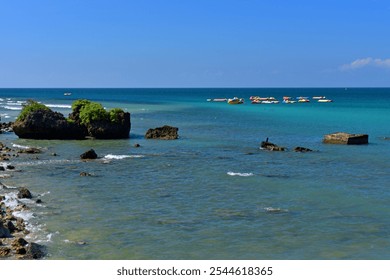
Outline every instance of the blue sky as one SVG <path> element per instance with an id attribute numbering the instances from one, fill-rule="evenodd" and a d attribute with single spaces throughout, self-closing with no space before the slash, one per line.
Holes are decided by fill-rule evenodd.
<path id="1" fill-rule="evenodd" d="M 390 1 L 384 0 L 310 0 L 125 0 L 66 0 L 0 0 L 0 88 L 9 87 L 354 87 L 390 87 Z"/>

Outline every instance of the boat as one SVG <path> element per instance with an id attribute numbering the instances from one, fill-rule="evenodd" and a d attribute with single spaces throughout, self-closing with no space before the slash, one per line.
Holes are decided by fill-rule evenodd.
<path id="1" fill-rule="evenodd" d="M 73 93 L 67 92 L 66 92 L 65 91 L 64 96 L 69 96 Z"/>
<path id="2" fill-rule="evenodd" d="M 276 104 L 280 102 L 273 97 L 267 97 L 251 96 L 250 99 L 252 104 Z"/>
<path id="3" fill-rule="evenodd" d="M 226 102 L 227 100 L 227 98 L 215 98 L 213 99 L 207 99 L 207 101 L 212 102 Z"/>
<path id="4" fill-rule="evenodd" d="M 292 104 L 297 102 L 294 100 L 291 99 L 293 98 L 286 96 L 285 97 L 284 95 L 283 100 L 282 102 L 288 104 Z"/>
<path id="5" fill-rule="evenodd" d="M 333 102 L 333 100 L 329 99 L 319 99 L 318 102 L 323 103 Z"/>
<path id="6" fill-rule="evenodd" d="M 306 97 L 297 97 L 299 103 L 306 103 L 311 101 Z"/>
<path id="7" fill-rule="evenodd" d="M 244 99 L 243 98 L 233 97 L 235 98 L 231 98 L 227 99 L 227 103 L 230 104 L 242 104 L 244 103 Z"/>
<path id="8" fill-rule="evenodd" d="M 324 96 L 313 96 L 312 99 L 326 99 L 326 97 Z"/>

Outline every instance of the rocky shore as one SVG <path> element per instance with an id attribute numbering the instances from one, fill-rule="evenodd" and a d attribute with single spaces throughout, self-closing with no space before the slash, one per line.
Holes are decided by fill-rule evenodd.
<path id="1" fill-rule="evenodd" d="M 32 241 L 29 241 L 29 236 L 30 232 L 28 228 L 28 221 L 26 221 L 22 218 L 24 213 L 30 209 L 23 201 L 28 200 L 32 200 L 33 203 L 43 203 L 40 199 L 34 200 L 33 194 L 26 188 L 17 188 L 8 186 L 0 181 L 0 259 L 42 259 L 45 255 L 45 247 Z M 15 172 L 15 167 L 11 163 L 13 158 L 18 157 L 23 154 L 20 150 L 12 149 L 0 142 L 0 178 L 5 178 L 10 175 L 4 172 Z M 35 153 L 39 151 L 34 150 Z"/>

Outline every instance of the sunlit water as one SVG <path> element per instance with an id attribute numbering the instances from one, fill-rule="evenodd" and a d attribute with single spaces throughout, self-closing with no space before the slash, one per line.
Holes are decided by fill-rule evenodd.
<path id="1" fill-rule="evenodd" d="M 107 108 L 120 107 L 131 112 L 132 127 L 130 139 L 69 141 L 47 140 L 23 140 L 11 133 L 0 134 L 0 141 L 14 147 L 38 147 L 44 150 L 44 154 L 20 156 L 11 162 L 20 172 L 3 172 L 13 177 L 0 179 L 5 185 L 17 187 L 26 186 L 43 201 L 42 205 L 26 200 L 31 210 L 27 214 L 32 232 L 28 237 L 47 246 L 49 259 L 388 259 L 390 255 L 390 178 L 389 173 L 390 137 L 390 89 L 119 89 L 1 89 L 0 94 L 0 113 L 3 121 L 12 121 L 17 116 L 24 101 L 33 98 L 66 114 L 70 112 L 70 105 L 75 99 L 86 98 L 100 102 Z M 324 95 L 334 100 L 334 103 L 282 104 L 249 104 L 250 95 L 273 96 L 280 100 L 285 96 L 310 96 Z M 338 131 L 369 134 L 369 145 L 351 146 L 322 144 L 323 135 Z M 148 128 L 166 125 L 178 126 L 180 139 L 172 141 L 145 140 L 144 135 Z M 289 148 L 288 152 L 269 152 L 259 149 L 259 144 L 268 137 L 271 142 Z M 242 105 L 208 102 L 207 98 L 234 97 L 244 97 L 247 102 Z M 92 147 L 99 156 L 98 160 L 87 162 L 79 161 L 79 155 Z M 316 150 L 311 153 L 296 153 L 292 151 L 297 145 Z M 82 177 L 79 172 L 87 172 L 94 176 Z M 72 96 L 63 96 L 68 91 L 72 91 Z M 141 148 L 133 147 L 138 142 Z"/>

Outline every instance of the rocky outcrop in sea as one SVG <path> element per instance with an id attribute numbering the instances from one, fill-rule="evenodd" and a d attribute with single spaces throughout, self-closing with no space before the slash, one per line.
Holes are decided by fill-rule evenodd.
<path id="1" fill-rule="evenodd" d="M 60 140 L 76 139 L 76 140 L 89 138 L 104 139 L 116 139 L 129 138 L 130 128 L 131 130 L 130 113 L 126 112 L 119 112 L 115 115 L 116 119 L 114 122 L 107 118 L 101 120 L 91 121 L 87 123 L 83 123 L 78 112 L 72 112 L 69 116 L 69 118 L 65 118 L 63 114 L 46 108 L 30 111 L 22 120 L 18 119 L 13 123 L 12 129 L 19 138 L 36 139 L 62 139 Z"/>
<path id="2" fill-rule="evenodd" d="M 152 139 L 171 140 L 178 139 L 178 129 L 179 128 L 166 125 L 162 127 L 152 128 L 151 128 L 146 132 L 145 137 L 147 139 Z"/>

